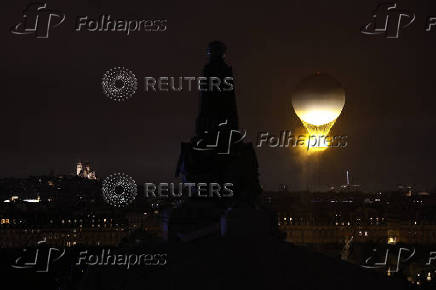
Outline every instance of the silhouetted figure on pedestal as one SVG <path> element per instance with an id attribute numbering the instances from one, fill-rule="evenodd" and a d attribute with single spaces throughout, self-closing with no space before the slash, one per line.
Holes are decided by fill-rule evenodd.
<path id="1" fill-rule="evenodd" d="M 220 81 L 220 85 L 217 87 L 208 87 L 206 91 L 201 92 L 200 100 L 199 113 L 196 122 L 196 135 L 200 137 L 204 137 L 204 132 L 207 131 L 209 132 L 217 130 L 219 123 L 227 120 L 227 124 L 228 129 L 233 129 L 237 130 L 239 128 L 235 92 L 232 68 L 226 64 L 224 60 L 226 51 L 226 47 L 222 42 L 214 41 L 209 44 L 208 51 L 209 63 L 204 66 L 203 72 L 203 76 L 209 80 L 212 78 L 216 78 Z M 228 83 L 232 84 L 231 88 L 224 83 L 224 79 Z"/>
<path id="2" fill-rule="evenodd" d="M 214 224 L 221 229 L 221 234 L 226 231 L 223 218 L 230 208 L 241 207 L 253 207 L 256 199 L 261 190 L 258 178 L 258 163 L 252 144 L 244 142 L 244 134 L 239 131 L 237 110 L 232 68 L 224 62 L 226 47 L 222 42 L 214 41 L 209 44 L 208 49 L 209 62 L 204 66 L 203 75 L 209 84 L 211 77 L 220 81 L 219 85 L 209 86 L 200 95 L 200 104 L 195 126 L 196 136 L 192 137 L 191 142 L 181 144 L 181 152 L 176 170 L 176 176 L 181 176 L 184 182 L 197 183 L 216 183 L 221 184 L 232 183 L 233 197 L 191 198 L 185 200 L 183 206 L 171 212 L 168 216 L 169 233 L 190 230 L 192 236 L 198 236 L 202 234 L 194 229 L 202 227 L 204 233 L 210 229 L 214 232 Z"/>

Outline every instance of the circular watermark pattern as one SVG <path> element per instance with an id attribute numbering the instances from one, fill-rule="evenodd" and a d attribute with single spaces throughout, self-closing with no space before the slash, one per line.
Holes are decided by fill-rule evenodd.
<path id="1" fill-rule="evenodd" d="M 136 92 L 138 85 L 137 78 L 133 72 L 123 67 L 115 67 L 105 72 L 102 79 L 102 87 L 105 95 L 111 99 L 115 101 L 121 102 L 126 101 Z"/>
<path id="2" fill-rule="evenodd" d="M 117 207 L 124 207 L 128 205 L 136 198 L 137 194 L 137 186 L 135 181 L 129 176 L 123 173 L 114 173 L 105 178 L 103 182 L 102 189 L 103 197 L 106 202 L 111 205 Z"/>

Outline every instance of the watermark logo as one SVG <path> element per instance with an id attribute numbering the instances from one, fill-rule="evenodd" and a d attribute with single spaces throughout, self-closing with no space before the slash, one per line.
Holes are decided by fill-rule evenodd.
<path id="1" fill-rule="evenodd" d="M 285 148 L 306 147 L 307 152 L 311 149 L 322 148 L 346 148 L 348 145 L 348 136 L 333 136 L 320 134 L 314 135 L 293 135 L 291 130 L 283 130 L 276 134 L 269 132 L 259 132 L 257 138 L 256 147 L 259 148 L 265 147 L 270 148 Z"/>
<path id="2" fill-rule="evenodd" d="M 92 266 L 124 266 L 128 270 L 134 266 L 166 266 L 168 257 L 167 253 L 144 253 L 140 254 L 114 253 L 109 249 L 102 249 L 100 253 L 93 253 L 87 250 L 80 251 L 76 260 L 74 256 L 69 258 L 77 261 L 72 265 L 79 266 L 85 265 Z M 33 269 L 37 272 L 42 273 L 46 273 L 50 271 L 55 262 L 64 257 L 66 250 L 64 249 L 41 247 L 40 245 L 47 242 L 43 240 L 37 243 L 38 246 L 34 252 L 28 251 L 28 249 L 23 249 L 23 254 L 15 260 L 11 267 L 15 269 L 25 270 L 26 269 Z"/>
<path id="3" fill-rule="evenodd" d="M 145 198 L 180 198 L 184 197 L 195 198 L 229 198 L 234 196 L 233 188 L 233 183 L 225 183 L 221 185 L 217 183 L 177 183 L 179 184 L 171 183 L 161 183 L 157 184 L 147 182 L 144 185 Z"/>
<path id="4" fill-rule="evenodd" d="M 157 77 L 153 76 L 144 76 L 139 79 L 143 79 L 143 93 L 168 92 L 178 93 L 183 91 L 214 92 L 229 92 L 234 90 L 234 77 L 224 77 L 224 78 L 213 76 L 208 77 L 200 76 L 161 76 Z M 136 92 L 138 88 L 138 80 L 132 71 L 124 67 L 118 66 L 106 71 L 103 76 L 101 82 L 104 94 L 111 99 L 115 101 L 122 102 L 126 101 L 132 97 Z"/>
<path id="5" fill-rule="evenodd" d="M 230 155 L 231 151 L 231 146 L 238 143 L 243 142 L 247 135 L 247 130 L 241 131 L 232 129 L 230 130 L 224 130 L 221 133 L 221 128 L 226 129 L 228 126 L 228 119 L 223 122 L 218 124 L 216 132 L 203 131 L 206 138 L 201 138 L 193 145 L 193 150 L 200 151 L 217 151 L 217 154 Z"/>
<path id="6" fill-rule="evenodd" d="M 135 33 L 146 32 L 152 33 L 155 32 L 163 32 L 167 30 L 167 19 L 147 18 L 148 19 L 138 18 L 122 18 L 106 14 L 102 14 L 91 16 L 76 16 L 75 26 L 72 32 L 99 33 L 114 32 L 123 34 L 129 36 Z M 56 10 L 48 9 L 47 3 L 35 2 L 30 2 L 23 11 L 22 21 L 12 27 L 9 32 L 18 35 L 33 35 L 37 38 L 41 38 L 45 39 L 49 37 L 50 31 L 64 22 L 66 17 L 65 13 Z"/>
<path id="7" fill-rule="evenodd" d="M 333 136 L 320 134 L 298 135 L 294 135 L 291 130 L 283 130 L 276 134 L 266 131 L 258 132 L 256 144 L 256 148 L 287 148 L 306 147 L 306 151 L 322 148 L 345 148 L 349 146 L 348 136 Z M 232 146 L 243 141 L 247 136 L 247 131 L 245 130 L 241 131 L 228 128 L 228 120 L 225 121 L 218 124 L 217 129 L 212 132 L 204 131 L 204 137 L 199 138 L 194 144 L 193 150 L 198 151 L 214 151 L 218 154 L 230 155 Z"/>
<path id="8" fill-rule="evenodd" d="M 23 16 L 22 21 L 11 28 L 11 33 L 19 35 L 33 35 L 37 38 L 48 38 L 51 29 L 56 27 L 60 25 L 64 22 L 65 18 L 65 14 L 56 10 L 52 10 L 47 8 L 47 3 L 41 3 L 33 2 L 28 5 L 23 11 Z"/>
<path id="9" fill-rule="evenodd" d="M 109 204 L 116 207 L 125 207 L 131 203 L 136 198 L 137 194 L 137 186 L 135 181 L 131 177 L 126 174 L 122 173 L 116 173 L 106 177 L 103 183 L 102 187 L 103 199 Z"/>
<path id="10" fill-rule="evenodd" d="M 233 83 L 234 79 L 233 77 L 227 77 L 221 78 L 213 76 L 209 77 L 181 76 L 177 77 L 171 76 L 163 76 L 159 77 L 147 76 L 144 78 L 145 82 L 145 92 L 154 91 L 152 92 L 163 91 L 167 91 L 179 92 L 183 90 L 191 91 L 196 90 L 202 92 L 222 92 L 233 91 L 234 87 Z"/>
<path id="11" fill-rule="evenodd" d="M 118 102 L 122 102 L 126 101 L 134 95 L 137 89 L 137 80 L 135 75 L 132 71 L 127 69 L 123 67 L 115 67 L 105 72 L 102 79 L 102 86 L 104 94 L 109 98 L 113 100 Z"/>
<path id="12" fill-rule="evenodd" d="M 75 265 L 78 266 L 83 265 L 96 266 L 125 266 L 127 270 L 134 266 L 163 266 L 167 264 L 167 254 L 159 253 L 137 254 L 121 254 L 111 253 L 110 249 L 102 249 L 101 253 L 97 254 L 88 253 L 87 249 L 86 251 L 80 251 L 78 260 Z"/>
<path id="13" fill-rule="evenodd" d="M 38 272 L 45 272 L 43 273 L 49 272 L 50 265 L 55 262 L 62 258 L 65 254 L 65 249 L 61 250 L 56 248 L 48 248 L 50 249 L 44 248 L 42 249 L 38 247 L 35 251 L 31 253 L 27 248 L 23 249 L 23 255 L 17 258 L 14 263 L 10 267 L 17 269 L 34 269 Z M 38 246 L 47 242 L 43 240 L 37 243 Z"/>
<path id="14" fill-rule="evenodd" d="M 394 256 L 387 248 L 383 256 L 378 258 L 376 257 L 377 249 L 373 249 L 374 255 L 366 259 L 364 263 L 361 267 L 371 269 L 388 268 L 389 257 Z M 400 264 L 407 262 L 415 255 L 416 251 L 415 249 L 400 248 L 396 256 L 396 260 L 395 267 L 390 272 L 400 272 Z"/>
<path id="15" fill-rule="evenodd" d="M 398 9 L 396 3 L 382 3 L 377 6 L 373 13 L 371 21 L 362 28 L 361 31 L 363 34 L 372 35 L 383 35 L 387 38 L 399 38 L 400 32 L 403 29 L 409 26 L 414 22 L 415 18 L 415 14 L 404 10 Z"/>
<path id="16" fill-rule="evenodd" d="M 401 268 L 401 263 L 409 262 L 411 259 L 415 257 L 416 252 L 416 248 L 410 249 L 400 247 L 397 253 L 392 253 L 388 247 L 382 255 L 378 255 L 376 248 L 372 250 L 374 254 L 365 260 L 361 267 L 365 268 L 372 269 L 388 268 L 389 266 L 393 266 L 390 271 L 393 272 L 399 272 Z M 436 261 L 436 251 L 430 251 L 425 260 L 426 261 L 425 266 L 432 266 L 434 261 Z"/>
<path id="17" fill-rule="evenodd" d="M 98 17 L 81 16 L 77 17 L 76 26 L 75 31 L 98 32 L 124 32 L 128 36 L 135 32 L 163 32 L 167 30 L 167 19 L 114 19 L 111 15 L 103 14 Z"/>

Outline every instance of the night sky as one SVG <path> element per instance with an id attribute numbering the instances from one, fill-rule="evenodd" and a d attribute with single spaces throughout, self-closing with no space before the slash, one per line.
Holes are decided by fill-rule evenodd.
<path id="1" fill-rule="evenodd" d="M 32 36 L 12 35 L 9 29 L 22 20 L 22 11 L 29 1 L 2 1 L 0 24 L 1 51 L 0 162 L 0 177 L 48 174 L 51 169 L 57 174 L 73 173 L 78 160 L 91 161 L 99 178 L 121 170 L 138 182 L 173 182 L 181 141 L 187 141 L 194 135 L 194 123 L 198 108 L 199 92 L 177 92 L 145 93 L 142 86 L 144 76 L 199 76 L 206 61 L 206 46 L 211 40 L 221 40 L 228 45 L 227 62 L 234 68 L 240 127 L 248 131 L 248 139 L 255 143 L 258 131 L 301 130 L 302 125 L 291 107 L 292 91 L 301 79 L 315 72 L 328 73 L 341 82 L 346 91 L 346 104 L 331 133 L 350 136 L 347 149 L 326 150 L 319 159 L 303 157 L 298 149 L 257 149 L 261 182 L 265 189 L 278 189 L 279 184 L 287 184 L 291 190 L 305 188 L 312 180 L 325 185 L 337 185 L 345 183 L 345 170 L 350 169 L 353 183 L 361 184 L 365 190 L 389 189 L 399 184 L 409 184 L 423 190 L 435 188 L 435 104 L 436 32 L 425 32 L 427 17 L 436 15 L 436 3 L 432 1 L 399 1 L 399 7 L 415 13 L 417 17 L 413 25 L 401 31 L 399 40 L 361 34 L 360 29 L 369 22 L 378 1 L 270 1 L 264 2 L 226 1 L 48 1 L 48 7 L 66 13 L 65 23 L 51 30 L 49 39 L 37 39 Z M 166 32 L 137 32 L 127 36 L 122 32 L 74 32 L 76 16 L 96 17 L 104 13 L 116 18 L 168 19 Z M 132 70 L 139 79 L 140 89 L 126 104 L 113 102 L 102 93 L 101 78 L 105 71 L 116 66 L 124 66 Z M 320 163 L 316 178 L 306 176 L 315 166 L 315 161 Z"/>

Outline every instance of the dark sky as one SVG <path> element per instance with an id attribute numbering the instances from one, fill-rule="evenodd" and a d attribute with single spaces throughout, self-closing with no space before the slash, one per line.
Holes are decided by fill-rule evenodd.
<path id="1" fill-rule="evenodd" d="M 208 42 L 216 39 L 224 41 L 229 47 L 227 61 L 234 68 L 240 126 L 248 131 L 249 139 L 255 143 L 257 131 L 297 130 L 302 126 L 291 107 L 291 94 L 298 81 L 309 74 L 319 71 L 330 74 L 342 83 L 346 91 L 346 105 L 332 130 L 332 134 L 349 136 L 349 147 L 343 150 L 328 150 L 318 159 L 301 157 L 296 149 L 257 149 L 262 184 L 268 189 L 276 189 L 280 183 L 288 184 L 292 190 L 302 188 L 315 180 L 321 184 L 335 185 L 344 183 L 346 169 L 351 169 L 352 181 L 370 190 L 391 188 L 397 184 L 411 184 L 425 190 L 435 187 L 435 104 L 436 32 L 425 32 L 427 16 L 436 16 L 436 4 L 431 1 L 400 1 L 400 8 L 416 13 L 417 18 L 413 25 L 403 30 L 398 40 L 360 34 L 361 27 L 370 21 L 370 17 L 378 1 L 272 1 L 253 3 L 241 1 L 180 1 L 48 1 L 48 7 L 66 13 L 65 23 L 51 30 L 49 39 L 37 39 L 32 36 L 12 35 L 8 29 L 22 20 L 22 11 L 29 2 L 7 0 L 2 3 L 0 22 L 1 52 L 0 177 L 46 174 L 52 169 L 58 174 L 74 172 L 74 163 L 80 160 L 91 160 L 100 178 L 119 170 L 128 174 L 139 182 L 172 182 L 181 141 L 188 141 L 193 134 L 199 94 L 195 92 L 144 93 L 141 87 L 136 95 L 126 103 L 115 103 L 103 95 L 100 82 L 103 72 L 115 66 L 125 66 L 134 71 L 141 85 L 143 76 L 198 76 L 206 60 L 205 50 Z M 98 17 L 101 13 L 110 14 L 115 18 L 168 19 L 168 30 L 164 32 L 137 32 L 127 36 L 122 32 L 73 32 L 77 16 Z"/>

